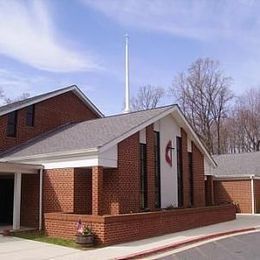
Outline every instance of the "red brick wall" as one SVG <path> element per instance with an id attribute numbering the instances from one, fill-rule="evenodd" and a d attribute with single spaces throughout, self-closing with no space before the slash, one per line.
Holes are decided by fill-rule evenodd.
<path id="1" fill-rule="evenodd" d="M 208 174 L 206 181 L 205 182 L 205 191 L 206 201 L 206 205 L 210 206 L 215 204 L 214 199 L 214 187 L 213 176 L 209 176 Z"/>
<path id="2" fill-rule="evenodd" d="M 237 211 L 243 213 L 250 213 L 252 212 L 251 203 L 251 187 L 250 180 L 225 180 L 219 181 L 215 180 L 214 183 L 214 190 L 215 204 L 219 204 L 227 202 L 233 202 L 238 205 L 237 206 Z"/>
<path id="3" fill-rule="evenodd" d="M 98 235 L 97 240 L 101 244 L 104 240 L 105 233 L 104 224 L 104 217 L 101 216 L 85 215 L 68 214 L 62 213 L 46 213 L 45 215 L 44 213 L 45 225 L 45 233 L 49 236 L 53 237 L 57 237 L 67 239 L 73 239 L 75 238 L 76 230 L 76 224 L 79 219 L 81 219 L 81 220 L 84 225 L 88 225 L 91 226 L 92 230 Z"/>
<path id="4" fill-rule="evenodd" d="M 92 174 L 91 169 L 87 169 L 77 168 L 75 169 L 74 170 L 74 213 L 81 214 L 91 214 L 92 210 Z"/>
<path id="5" fill-rule="evenodd" d="M 44 185 L 43 190 L 44 190 L 43 194 L 44 204 L 44 212 L 74 212 L 74 169 L 72 168 L 70 169 L 60 169 L 46 170 L 44 174 Z"/>
<path id="6" fill-rule="evenodd" d="M 205 182 L 204 177 L 205 179 L 204 172 L 204 157 L 203 155 L 192 141 L 192 154 L 193 180 L 193 194 L 194 206 L 197 207 L 201 207 L 205 206 Z"/>
<path id="7" fill-rule="evenodd" d="M 190 189 L 189 172 L 189 164 L 188 151 L 187 140 L 187 136 L 186 132 L 182 129 L 181 128 L 182 146 L 182 163 L 183 181 L 183 206 L 186 207 L 190 206 Z"/>
<path id="8" fill-rule="evenodd" d="M 118 192 L 119 186 L 118 188 L 119 182 L 119 177 L 118 170 L 116 169 L 104 169 L 103 180 L 103 203 L 102 205 L 104 214 L 110 214 L 114 215 L 119 214 L 119 196 Z"/>
<path id="9" fill-rule="evenodd" d="M 53 213 L 45 214 L 45 226 L 47 235 L 54 237 L 61 237 L 67 239 L 75 239 L 75 224 L 78 219 L 82 220 L 83 224 L 91 226 L 97 237 L 98 242 L 107 245 L 115 244 L 130 241 L 138 240 L 161 235 L 213 224 L 235 219 L 235 208 L 231 205 L 223 205 L 219 206 L 216 206 L 204 208 L 193 208 L 143 213 L 119 215 L 115 216 L 96 216 L 78 215 Z"/>
<path id="10" fill-rule="evenodd" d="M 44 174 L 44 212 L 71 212 L 83 214 L 91 214 L 92 210 L 92 176 L 91 169 L 71 168 L 66 169 L 58 169 L 46 170 Z"/>
<path id="11" fill-rule="evenodd" d="M 35 127 L 30 127 L 26 126 L 26 108 L 18 110 L 17 129 L 17 137 L 6 137 L 7 119 L 7 115 L 0 116 L 0 150 L 4 150 L 10 148 L 26 141 L 38 135 L 55 128 L 68 122 L 75 122 L 98 118 L 73 92 L 68 92 L 63 94 L 35 104 Z"/>
<path id="12" fill-rule="evenodd" d="M 40 178 L 39 174 L 22 174 L 22 178 L 21 199 L 21 226 L 32 227 L 38 227 L 39 215 L 39 186 Z"/>
<path id="13" fill-rule="evenodd" d="M 260 180 L 254 180 L 254 185 L 255 201 L 255 210 L 256 212 L 254 213 L 260 213 Z"/>
<path id="14" fill-rule="evenodd" d="M 118 144 L 118 169 L 105 169 L 103 176 L 104 179 L 103 184 L 103 214 L 114 214 L 136 212 L 140 212 L 140 190 L 139 153 L 139 133 L 137 133 L 124 140 Z"/>
<path id="15" fill-rule="evenodd" d="M 118 144 L 118 168 L 119 182 L 118 188 L 120 208 L 120 213 L 140 212 L 140 171 L 139 164 L 140 166 L 139 143 L 139 133 L 136 133 Z"/>
<path id="16" fill-rule="evenodd" d="M 155 141 L 155 137 L 154 132 L 153 125 L 151 125 L 146 128 L 146 140 L 147 146 L 146 144 L 147 152 L 147 169 L 148 189 L 148 207 L 150 210 L 154 210 L 155 208 L 155 147 L 154 149 Z"/>
<path id="17" fill-rule="evenodd" d="M 103 194 L 103 206 L 104 214 L 117 214 L 121 213 L 123 214 L 133 212 L 140 212 L 140 172 L 139 137 L 139 133 L 136 133 L 118 144 L 118 169 L 104 169 Z M 147 164 L 148 186 L 148 206 L 151 210 L 155 210 L 155 176 L 154 153 L 154 136 L 153 125 L 151 125 L 146 128 L 147 152 Z"/>
<path id="18" fill-rule="evenodd" d="M 95 215 L 102 215 L 103 213 L 103 171 L 103 167 L 99 166 L 96 166 L 92 168 L 92 214 Z"/>

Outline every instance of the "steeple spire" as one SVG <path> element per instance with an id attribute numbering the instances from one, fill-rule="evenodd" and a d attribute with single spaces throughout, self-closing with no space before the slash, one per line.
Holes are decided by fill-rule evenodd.
<path id="1" fill-rule="evenodd" d="M 125 36 L 125 106 L 124 113 L 129 113 L 130 111 L 130 97 L 129 80 L 129 51 L 128 44 L 129 38 L 127 33 Z"/>

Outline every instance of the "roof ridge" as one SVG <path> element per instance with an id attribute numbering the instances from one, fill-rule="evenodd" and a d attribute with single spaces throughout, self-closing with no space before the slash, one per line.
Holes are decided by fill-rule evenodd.
<path id="1" fill-rule="evenodd" d="M 81 123 L 88 121 L 89 122 L 99 120 L 103 119 L 101 120 L 109 119 L 115 117 L 127 116 L 130 115 L 143 112 L 155 110 L 166 108 L 168 107 L 169 109 L 175 106 L 177 106 L 177 104 L 170 104 L 172 105 L 167 105 L 154 108 L 149 109 L 145 109 L 136 111 L 134 111 L 127 113 L 123 113 L 117 114 L 106 116 L 99 118 L 98 118 L 87 120 L 80 122 Z"/>
<path id="2" fill-rule="evenodd" d="M 55 92 L 64 91 L 66 89 L 74 88 L 74 87 L 78 88 L 77 87 L 74 83 L 74 85 L 71 85 L 66 87 L 60 88 L 47 92 L 32 96 L 25 99 L 16 101 L 0 106 L 0 108 L 2 108 L 12 105 L 18 104 L 22 101 L 29 101 L 29 100 L 37 98 L 45 95 L 49 95 L 55 93 Z"/>

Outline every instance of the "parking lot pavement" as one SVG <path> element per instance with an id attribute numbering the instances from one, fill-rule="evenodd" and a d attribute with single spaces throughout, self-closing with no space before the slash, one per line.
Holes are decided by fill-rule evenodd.
<path id="1" fill-rule="evenodd" d="M 242 259 L 251 260 L 260 260 L 260 230 L 255 232 L 251 232 L 246 234 L 233 236 L 196 246 L 186 250 L 174 253 L 170 253 L 170 252 L 166 255 L 161 257 L 159 256 L 152 259 L 169 260 L 210 260 L 208 259 L 215 260 L 244 260 Z"/>

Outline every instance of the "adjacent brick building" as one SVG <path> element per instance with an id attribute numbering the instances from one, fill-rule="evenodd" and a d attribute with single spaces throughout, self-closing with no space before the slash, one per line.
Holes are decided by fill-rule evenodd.
<path id="1" fill-rule="evenodd" d="M 87 99 L 77 87 L 74 86 L 49 93 L 0 108 L 0 148 L 2 152 L 0 156 L 0 191 L 2 181 L 9 179 L 9 187 L 6 191 L 9 199 L 0 199 L 0 222 L 12 223 L 15 230 L 22 225 L 43 228 L 48 235 L 72 238 L 75 233 L 75 221 L 80 218 L 87 224 L 90 224 L 97 235 L 97 240 L 101 243 L 110 244 L 162 234 L 235 218 L 233 206 L 206 207 L 212 199 L 213 185 L 210 192 L 205 192 L 205 180 L 204 163 L 216 167 L 215 163 L 188 123 L 177 105 L 167 106 L 154 109 L 106 117 Z M 2 213 L 3 205 L 10 205 L 9 213 Z M 131 237 L 124 235 L 133 227 L 135 232 Z M 162 224 L 160 233 L 153 227 Z M 184 209 L 177 214 L 172 212 L 178 208 Z M 144 232 L 139 228 L 145 225 Z M 152 221 L 150 228 L 147 220 Z M 221 211 L 222 218 L 217 217 Z M 175 224 L 169 228 L 169 223 Z M 193 221 L 198 218 L 202 221 Z"/>
<path id="2" fill-rule="evenodd" d="M 212 182 L 213 189 L 214 193 L 214 204 L 233 203 L 236 207 L 237 212 L 242 213 L 260 213 L 260 152 L 251 152 L 253 153 L 229 154 L 219 155 L 213 157 L 216 162 L 218 166 L 215 168 L 210 167 L 206 167 L 206 172 L 207 176 Z"/>

